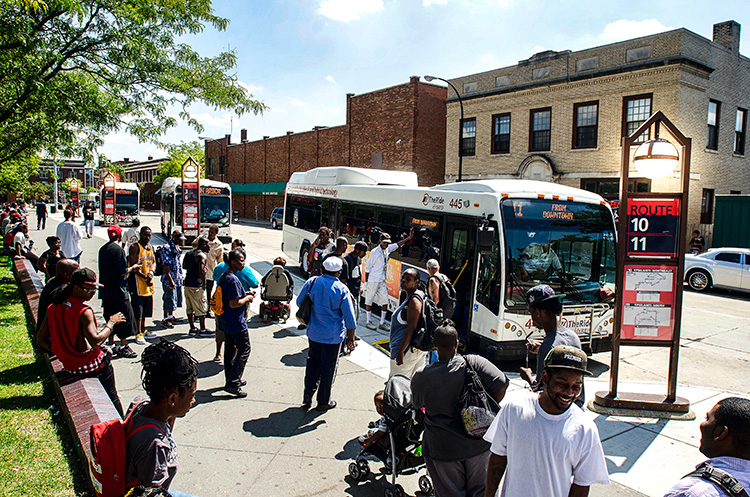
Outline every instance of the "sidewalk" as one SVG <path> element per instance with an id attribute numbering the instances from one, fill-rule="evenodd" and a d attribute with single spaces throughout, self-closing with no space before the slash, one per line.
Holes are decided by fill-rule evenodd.
<path id="1" fill-rule="evenodd" d="M 248 398 L 236 399 L 223 392 L 223 366 L 212 361 L 215 351 L 214 339 L 188 337 L 186 322 L 169 331 L 153 323 L 161 319 L 161 285 L 156 283 L 154 319 L 147 322 L 148 328 L 188 349 L 199 362 L 199 382 L 195 405 L 187 415 L 175 424 L 175 439 L 179 446 L 179 469 L 172 488 L 205 497 L 212 496 L 280 495 L 299 496 L 324 495 L 381 496 L 386 487 L 380 478 L 357 483 L 349 478 L 347 466 L 360 450 L 356 438 L 367 431 L 368 422 L 377 419 L 372 400 L 373 393 L 382 388 L 388 372 L 388 358 L 371 343 L 388 337 L 386 333 L 365 329 L 363 312 L 357 332 L 362 339 L 353 353 L 340 361 L 333 396 L 339 407 L 326 413 L 306 412 L 300 410 L 307 341 L 294 318 L 283 324 L 265 324 L 255 316 L 250 320 L 252 351 L 245 374 Z M 598 426 L 608 464 L 612 485 L 592 487 L 591 496 L 661 496 L 675 482 L 705 459 L 698 451 L 700 434 L 698 426 L 709 409 L 720 399 L 731 394 L 714 389 L 680 387 L 677 394 L 689 399 L 697 418 L 692 421 L 673 421 L 600 415 L 586 410 Z M 114 360 L 118 389 L 124 405 L 143 392 L 140 383 L 140 365 L 137 360 L 121 359 Z M 96 269 L 96 253 L 106 237 L 105 229 L 97 226 L 93 239 L 83 240 L 83 265 Z M 666 386 L 650 383 L 620 383 L 620 391 L 663 392 Z M 609 389 L 605 379 L 586 379 L 587 400 L 591 400 L 596 391 Z M 416 474 L 398 479 L 410 496 L 418 490 Z M 256 259 L 249 255 L 250 265 L 262 276 L 271 266 L 270 262 Z M 517 373 L 508 372 L 511 381 L 508 396 L 523 387 Z M 46 231 L 30 233 L 40 241 L 55 230 L 56 222 L 50 222 Z M 90 302 L 101 320 L 100 300 L 94 299 Z M 253 314 L 257 314 L 260 298 L 250 305 Z M 133 349 L 140 354 L 145 347 L 132 343 Z M 295 289 L 301 289 L 302 280 L 295 276 Z M 154 234 L 153 244 L 164 243 L 159 235 Z M 372 462 L 370 467 L 377 474 L 381 465 Z M 52 220 L 59 221 L 62 216 L 52 215 Z"/>

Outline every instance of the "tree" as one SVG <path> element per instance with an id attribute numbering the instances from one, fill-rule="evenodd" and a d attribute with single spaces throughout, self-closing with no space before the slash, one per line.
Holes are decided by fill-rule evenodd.
<path id="1" fill-rule="evenodd" d="M 33 200 L 37 200 L 42 198 L 47 199 L 51 199 L 53 196 L 53 185 L 39 182 L 27 182 L 21 189 L 24 195 L 24 199 L 28 201 Z"/>
<path id="2" fill-rule="evenodd" d="M 153 181 L 156 186 L 160 187 L 164 180 L 168 177 L 181 177 L 182 173 L 182 166 L 188 157 L 192 157 L 201 167 L 201 178 L 205 178 L 205 171 L 202 166 L 205 161 L 204 149 L 201 143 L 197 141 L 193 141 L 187 143 L 183 142 L 179 144 L 166 146 L 169 156 L 169 160 L 163 163 L 158 167 L 156 176 Z"/>
<path id="3" fill-rule="evenodd" d="M 175 1 L 171 0 L 2 0 L 0 6 L 0 177 L 23 168 L 36 153 L 50 156 L 90 158 L 107 133 L 124 130 L 144 141 L 155 142 L 181 119 L 200 133 L 202 126 L 188 111 L 192 103 L 201 102 L 217 109 L 228 109 L 237 114 L 262 112 L 266 107 L 245 90 L 231 71 L 237 61 L 235 51 L 225 51 L 213 57 L 203 57 L 182 41 L 185 37 L 198 34 L 207 26 L 224 31 L 229 20 L 214 15 L 210 0 Z"/>

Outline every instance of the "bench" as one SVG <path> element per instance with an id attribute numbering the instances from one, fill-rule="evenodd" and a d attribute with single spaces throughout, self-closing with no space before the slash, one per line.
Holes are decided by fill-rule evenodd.
<path id="1" fill-rule="evenodd" d="M 64 412 L 68 424 L 75 437 L 76 449 L 82 461 L 87 464 L 90 460 L 90 438 L 89 434 L 91 425 L 113 419 L 121 419 L 118 413 L 98 379 L 94 378 L 81 378 L 64 371 L 61 362 L 53 355 L 43 352 L 43 356 L 49 369 L 54 389 Z M 36 330 L 39 296 L 44 286 L 29 260 L 14 258 L 13 263 L 16 278 L 33 320 Z M 86 470 L 86 479 L 92 492 L 94 488 L 90 473 Z"/>

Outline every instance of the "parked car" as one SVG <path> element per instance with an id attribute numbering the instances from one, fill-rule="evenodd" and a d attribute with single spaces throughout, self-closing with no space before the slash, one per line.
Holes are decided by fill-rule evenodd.
<path id="1" fill-rule="evenodd" d="M 685 280 L 691 289 L 698 291 L 703 291 L 711 287 L 717 287 L 745 291 L 750 291 L 750 249 L 724 247 L 726 248 L 713 248 L 701 254 L 685 256 Z"/>
<path id="2" fill-rule="evenodd" d="M 272 212 L 270 219 L 272 227 L 275 229 L 281 229 L 283 224 L 284 208 L 282 207 L 276 207 Z"/>

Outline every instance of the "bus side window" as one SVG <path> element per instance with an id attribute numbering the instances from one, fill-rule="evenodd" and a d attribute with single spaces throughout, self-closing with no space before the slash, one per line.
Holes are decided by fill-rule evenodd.
<path id="1" fill-rule="evenodd" d="M 499 256 L 499 250 L 498 229 L 497 224 L 493 222 L 492 225 L 495 231 L 495 237 L 490 254 L 481 257 L 481 262 L 476 292 L 476 299 L 483 305 L 495 314 L 499 313 L 502 292 L 501 283 L 501 268 Z"/>

